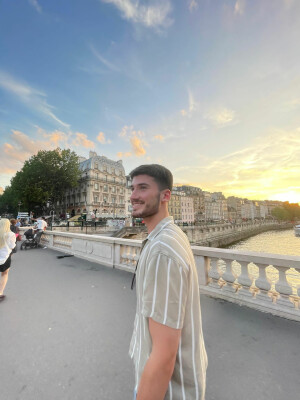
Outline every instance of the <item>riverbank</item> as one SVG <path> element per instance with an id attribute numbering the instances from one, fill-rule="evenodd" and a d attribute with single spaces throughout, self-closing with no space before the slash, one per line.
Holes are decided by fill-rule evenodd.
<path id="1" fill-rule="evenodd" d="M 182 227 L 182 229 L 187 235 L 191 244 L 200 246 L 222 248 L 246 239 L 264 232 L 275 230 L 285 230 L 293 228 L 293 223 L 281 223 L 273 221 L 253 221 L 239 224 L 231 224 L 217 225 L 205 227 Z"/>

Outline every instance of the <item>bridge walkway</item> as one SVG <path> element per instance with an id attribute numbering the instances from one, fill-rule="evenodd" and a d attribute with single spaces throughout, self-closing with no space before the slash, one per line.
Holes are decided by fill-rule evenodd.
<path id="1" fill-rule="evenodd" d="M 6 291 L 7 298 L 0 304 L 0 327 L 1 351 L 0 374 L 1 378 L 0 393 L 1 400 L 128 400 L 132 400 L 133 376 L 132 362 L 127 355 L 132 330 L 135 308 L 135 294 L 130 288 L 132 274 L 112 269 L 74 257 L 57 259 L 58 252 L 42 248 L 19 252 L 14 255 Z M 300 324 L 206 296 L 201 296 L 204 332 L 209 362 L 206 400 L 283 400 L 289 398 L 298 398 L 300 389 L 299 371 L 300 349 Z"/>

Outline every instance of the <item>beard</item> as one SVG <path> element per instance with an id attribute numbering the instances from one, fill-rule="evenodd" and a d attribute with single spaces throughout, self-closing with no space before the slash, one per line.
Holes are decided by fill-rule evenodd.
<path id="1" fill-rule="evenodd" d="M 140 210 L 133 210 L 132 213 L 132 217 L 137 218 L 145 218 L 150 217 L 158 213 L 160 206 L 160 193 L 159 193 L 156 198 L 155 198 L 150 202 L 145 203 L 147 202 L 139 203 L 143 206 L 145 206 Z"/>

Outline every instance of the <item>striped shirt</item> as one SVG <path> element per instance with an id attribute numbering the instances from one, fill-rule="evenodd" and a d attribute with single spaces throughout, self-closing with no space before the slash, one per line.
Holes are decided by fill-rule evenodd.
<path id="1" fill-rule="evenodd" d="M 182 330 L 179 346 L 177 353 L 174 371 L 164 400 L 203 400 L 205 395 L 207 357 L 203 339 L 198 278 L 193 254 L 188 239 L 181 229 L 174 224 L 172 217 L 167 217 L 161 221 L 149 235 L 144 243 L 144 247 L 140 256 L 137 272 L 137 307 L 134 325 L 134 329 L 130 345 L 130 356 L 134 359 L 135 369 L 135 389 L 137 390 L 146 363 L 151 353 L 152 343 L 148 325 L 148 318 L 169 327 Z"/>

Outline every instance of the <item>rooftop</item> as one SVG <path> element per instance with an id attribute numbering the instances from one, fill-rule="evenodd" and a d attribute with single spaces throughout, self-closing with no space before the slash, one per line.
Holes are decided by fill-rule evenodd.
<path id="1" fill-rule="evenodd" d="M 132 331 L 135 308 L 135 292 L 130 290 L 132 273 L 110 268 L 74 257 L 57 259 L 60 252 L 41 248 L 18 252 L 14 255 L 6 291 L 7 298 L 0 304 L 0 313 L 2 346 L 0 367 L 1 385 L 1 399 L 6 400 L 51 400 L 56 399 L 69 400 L 131 400 L 133 388 L 133 365 L 128 356 L 129 343 Z M 206 400 L 239 400 L 244 399 L 271 400 L 282 400 L 288 398 L 298 398 L 299 393 L 300 323 L 277 317 L 231 303 L 201 295 L 204 336 L 209 360 Z"/>

